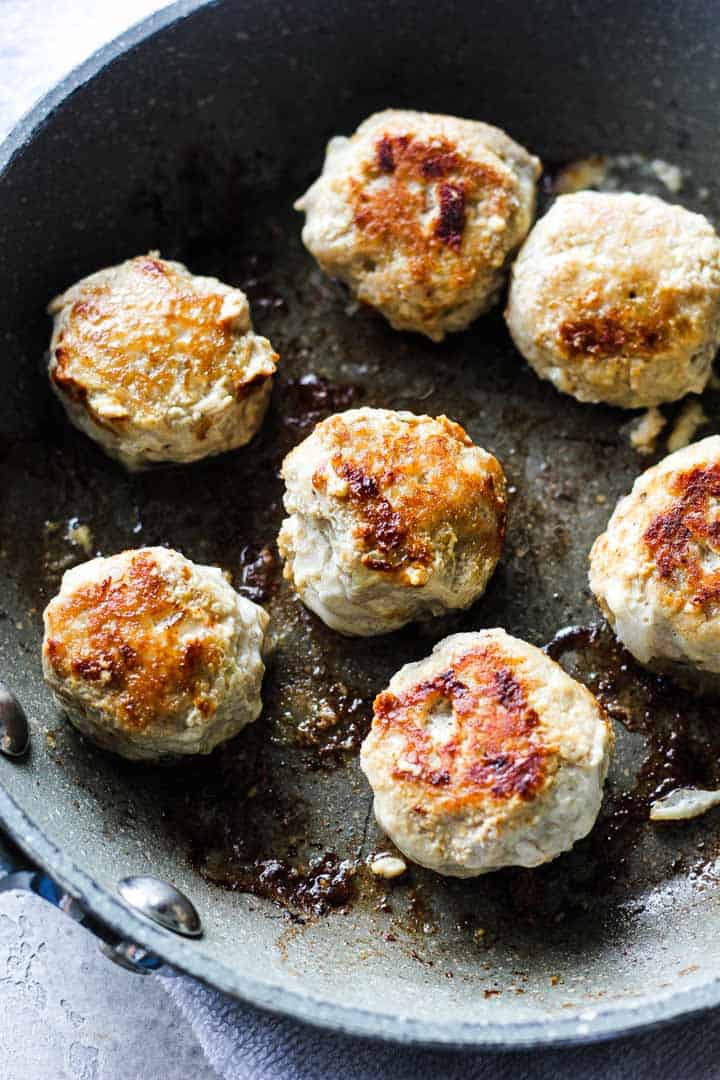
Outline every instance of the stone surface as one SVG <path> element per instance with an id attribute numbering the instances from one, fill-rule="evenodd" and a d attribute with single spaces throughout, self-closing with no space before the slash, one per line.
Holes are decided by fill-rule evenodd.
<path id="1" fill-rule="evenodd" d="M 137 975 L 118 967 L 101 955 L 93 935 L 38 897 L 20 892 L 0 893 L 0 1078 L 6 1080 L 147 1080 L 212 1080 L 217 1076 L 207 1063 L 193 1031 L 156 977 Z"/>

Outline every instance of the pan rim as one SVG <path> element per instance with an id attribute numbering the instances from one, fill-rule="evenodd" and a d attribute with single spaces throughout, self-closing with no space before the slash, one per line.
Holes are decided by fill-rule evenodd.
<path id="1" fill-rule="evenodd" d="M 514 1050 L 574 1046 L 611 1040 L 710 1011 L 720 1002 L 720 979 L 714 979 L 703 986 L 674 992 L 655 1001 L 603 1009 L 581 1008 L 566 1017 L 500 1023 L 492 1021 L 444 1023 L 358 1008 L 242 974 L 202 952 L 202 942 L 179 938 L 146 920 L 91 877 L 38 828 L 0 784 L 0 825 L 27 856 L 39 865 L 87 911 L 124 940 L 131 941 L 153 953 L 175 969 L 252 1006 L 341 1034 L 438 1049 Z"/>
<path id="2" fill-rule="evenodd" d="M 579 1007 L 563 1017 L 504 1022 L 486 1021 L 440 1023 L 386 1012 L 366 1010 L 324 997 L 290 989 L 243 974 L 203 952 L 201 944 L 177 937 L 144 919 L 94 879 L 39 828 L 0 783 L 0 825 L 27 856 L 45 870 L 92 915 L 122 938 L 133 941 L 184 973 L 251 1006 L 342 1034 L 439 1049 L 515 1050 L 576 1045 L 610 1040 L 704 1013 L 720 1005 L 720 976 L 692 989 L 677 989 L 659 998 L 608 1008 Z M 121 55 L 201 8 L 217 6 L 221 0 L 175 0 L 110 41 L 73 69 L 25 113 L 0 144 L 0 181 L 12 162 L 56 109 Z"/>

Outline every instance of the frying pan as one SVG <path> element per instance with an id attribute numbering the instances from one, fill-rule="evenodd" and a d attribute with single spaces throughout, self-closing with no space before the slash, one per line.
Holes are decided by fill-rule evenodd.
<path id="1" fill-rule="evenodd" d="M 331 1028 L 416 1043 L 507 1047 L 598 1038 L 714 1006 L 720 1001 L 720 836 L 718 815 L 662 829 L 646 822 L 649 800 L 680 782 L 717 784 L 720 756 L 713 714 L 636 669 L 600 626 L 586 586 L 586 554 L 615 501 L 645 464 L 627 442 L 627 413 L 577 404 L 536 379 L 513 350 L 497 312 L 439 346 L 392 331 L 370 312 L 354 312 L 340 286 L 323 278 L 301 246 L 292 201 L 318 172 L 327 138 L 389 104 L 482 118 L 503 127 L 552 165 L 595 154 L 628 153 L 675 162 L 687 177 L 681 193 L 669 194 L 653 170 L 628 171 L 621 184 L 665 194 L 713 217 L 720 205 L 716 147 L 720 25 L 714 4 L 486 0 L 471 3 L 320 0 L 179 3 L 130 31 L 69 77 L 21 123 L 0 151 L 0 323 L 3 345 L 0 404 L 0 670 L 31 718 L 32 748 L 23 762 L 0 758 L 0 822 L 28 871 L 23 879 L 78 913 L 108 942 L 132 942 L 154 957 L 247 1001 Z M 508 870 L 472 881 L 445 880 L 414 867 L 392 887 L 367 872 L 367 856 L 388 846 L 373 824 L 368 789 L 357 767 L 357 747 L 368 724 L 372 698 L 401 663 L 421 657 L 447 632 L 495 625 L 542 645 L 601 696 L 611 710 L 619 741 L 601 818 L 591 836 L 562 858 L 536 871 Z M 303 609 L 282 583 L 273 542 L 282 514 L 278 463 L 321 416 L 360 403 L 451 415 L 504 463 L 513 492 L 507 549 L 487 595 L 466 614 L 385 637 L 354 642 L 333 634 Z M 89 746 L 58 714 L 41 682 L 41 612 L 68 564 L 143 543 L 169 543 L 193 559 L 226 567 L 239 589 L 269 607 L 276 641 L 261 720 L 211 757 L 164 768 L 126 764 Z M 50 330 L 43 310 L 49 298 L 84 274 L 151 248 L 247 289 L 258 327 L 282 353 L 282 370 L 264 430 L 248 449 L 203 464 L 130 476 L 66 423 L 49 393 L 42 365 Z M 200 940 L 180 939 L 121 901 L 117 881 L 138 872 L 176 883 L 197 905 L 206 931 Z M 702 403 L 712 419 L 720 415 L 718 395 L 709 391 Z"/>

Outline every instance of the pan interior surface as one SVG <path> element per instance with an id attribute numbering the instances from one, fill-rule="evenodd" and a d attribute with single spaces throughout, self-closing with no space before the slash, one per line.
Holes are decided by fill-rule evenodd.
<path id="1" fill-rule="evenodd" d="M 682 783 L 719 784 L 720 742 L 713 713 L 639 671 L 601 628 L 586 583 L 587 553 L 615 503 L 647 463 L 628 445 L 628 414 L 563 398 L 529 371 L 512 348 L 498 311 L 439 346 L 392 330 L 321 275 L 301 245 L 293 201 L 320 169 L 326 140 L 380 107 L 407 105 L 497 123 L 552 165 L 598 154 L 636 154 L 677 164 L 686 178 L 681 192 L 669 193 L 656 173 L 626 163 L 623 183 L 716 216 L 720 203 L 714 156 L 716 78 L 720 33 L 710 5 L 601 4 L 356 5 L 219 3 L 199 8 L 122 51 L 33 128 L 7 165 L 0 190 L 3 368 L 0 408 L 0 672 L 32 718 L 32 757 L 22 765 L 0 758 L 0 782 L 38 828 L 110 893 L 126 875 L 150 873 L 169 879 L 193 898 L 207 928 L 203 941 L 183 943 L 187 968 L 238 994 L 253 995 L 246 978 L 269 988 L 263 999 L 292 1010 L 292 994 L 316 1003 L 315 1017 L 326 1023 L 429 1041 L 514 1043 L 524 1024 L 546 1024 L 533 1039 L 592 1035 L 606 1013 L 619 1028 L 653 1018 L 658 1001 L 678 1000 L 674 1011 L 714 1003 L 720 966 L 720 819 L 717 812 L 687 826 L 651 827 L 646 818 L 652 793 Z M 584 627 L 555 641 L 561 663 L 600 695 L 611 710 L 619 742 L 602 815 L 592 835 L 554 863 L 534 871 L 509 870 L 471 881 L 446 880 L 415 867 L 391 886 L 371 877 L 366 858 L 389 847 L 372 820 L 370 795 L 356 758 L 375 696 L 401 664 L 425 656 L 446 633 L 496 625 L 541 646 L 567 626 Z M 449 415 L 503 462 L 513 491 L 506 553 L 485 597 L 465 614 L 377 639 L 348 640 L 330 632 L 302 607 L 283 583 L 274 541 L 283 515 L 280 460 L 324 415 L 359 404 Z M 41 613 L 69 565 L 140 544 L 169 544 L 195 561 L 223 566 L 241 591 L 270 610 L 275 641 L 261 720 L 208 758 L 160 768 L 124 763 L 91 747 L 62 719 L 43 685 L 40 670 Z M 249 448 L 202 464 L 130 476 L 66 423 L 42 370 L 50 329 L 44 310 L 51 297 L 83 275 L 151 248 L 246 290 L 257 330 L 270 338 L 282 358 L 268 420 Z M 716 430 L 720 398 L 709 390 L 702 403 Z"/>

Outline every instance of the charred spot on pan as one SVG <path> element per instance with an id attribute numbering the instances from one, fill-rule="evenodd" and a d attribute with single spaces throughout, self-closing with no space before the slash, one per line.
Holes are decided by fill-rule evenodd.
<path id="1" fill-rule="evenodd" d="M 267 735 L 258 728 L 250 730 L 209 759 L 163 773 L 162 782 L 169 790 L 172 817 L 185 841 L 189 841 L 193 864 L 205 880 L 236 892 L 245 893 L 270 901 L 287 912 L 294 921 L 303 922 L 307 916 L 323 916 L 346 909 L 355 898 L 356 862 L 314 842 L 305 843 L 310 829 L 304 800 L 289 792 L 287 784 L 279 783 L 278 768 L 285 770 L 287 747 L 282 752 L 282 760 L 267 745 Z"/>
<path id="2" fill-rule="evenodd" d="M 274 261 L 267 256 L 253 252 L 240 256 L 232 277 L 233 283 L 244 292 L 250 304 L 253 314 L 262 318 L 266 315 L 284 315 L 288 309 L 287 299 L 278 291 L 273 282 Z"/>
<path id="3" fill-rule="evenodd" d="M 277 586 L 278 568 L 278 561 L 274 550 L 267 545 L 260 547 L 253 545 L 247 545 L 242 548 L 240 556 L 240 579 L 235 585 L 236 590 L 242 595 L 246 596 L 255 603 L 265 603 L 274 595 Z"/>
<path id="4" fill-rule="evenodd" d="M 328 914 L 332 910 L 346 909 L 354 899 L 356 866 L 352 860 L 341 860 L 335 853 L 327 852 L 311 860 L 307 866 L 295 865 L 286 859 L 269 858 L 232 871 L 228 877 L 221 873 L 215 873 L 212 868 L 206 868 L 204 875 L 212 883 L 229 886 L 235 891 L 247 893 L 266 899 L 291 912 L 296 911 L 320 916 Z"/>
<path id="5" fill-rule="evenodd" d="M 551 641 L 542 649 L 551 659 L 558 661 L 566 652 L 582 650 L 594 646 L 601 636 L 602 628 L 600 624 L 592 624 L 588 625 L 575 625 L 566 627 L 557 632 Z"/>
<path id="6" fill-rule="evenodd" d="M 303 765 L 308 771 L 331 770 L 341 767 L 357 752 L 370 727 L 371 707 L 370 699 L 344 682 L 332 682 L 319 699 L 314 683 L 308 687 L 308 699 L 304 717 L 299 723 L 293 725 L 291 737 L 293 743 L 312 752 L 304 757 Z"/>
<path id="7" fill-rule="evenodd" d="M 298 434 L 308 433 L 319 421 L 332 414 L 341 412 L 356 404 L 362 395 L 361 387 L 352 384 L 332 382 L 325 377 L 314 372 L 309 372 L 297 378 L 286 381 L 283 388 L 283 410 L 278 421 L 288 429 L 294 441 Z M 299 359 L 305 359 L 304 355 Z"/>
<path id="8" fill-rule="evenodd" d="M 465 222 L 465 194 L 463 188 L 449 183 L 444 183 L 439 186 L 439 197 L 440 207 L 439 216 L 435 226 L 435 232 L 439 239 L 456 251 L 460 250 Z"/>

